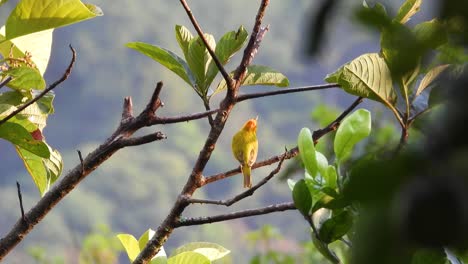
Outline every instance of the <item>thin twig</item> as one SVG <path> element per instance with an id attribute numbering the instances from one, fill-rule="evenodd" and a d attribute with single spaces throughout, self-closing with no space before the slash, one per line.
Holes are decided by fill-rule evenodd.
<path id="1" fill-rule="evenodd" d="M 159 117 L 155 119 L 148 123 L 148 127 L 156 124 L 166 124 L 179 123 L 204 118 L 211 115 L 218 113 L 221 109 L 216 109 L 212 110 L 198 113 L 181 116 L 171 117 Z"/>
<path id="2" fill-rule="evenodd" d="M 264 97 L 277 95 L 281 94 L 285 94 L 301 92 L 307 91 L 320 90 L 334 88 L 339 88 L 339 84 L 325 84 L 321 85 L 309 86 L 302 87 L 298 87 L 282 89 L 276 89 L 272 91 L 253 93 L 246 94 L 240 95 L 236 98 L 236 102 L 240 102 L 245 100 Z"/>
<path id="3" fill-rule="evenodd" d="M 61 83 L 67 79 L 71 73 L 71 71 L 75 62 L 76 58 L 76 53 L 74 49 L 70 44 L 69 47 L 71 49 L 72 53 L 72 59 L 68 67 L 62 77 L 53 83 L 46 89 L 30 101 L 24 104 L 17 109 L 1 120 L 0 121 L 0 125 L 4 124 L 6 122 L 13 117 L 22 111 L 26 108 L 34 103 L 43 97 L 49 92 L 55 88 Z"/>
<path id="4" fill-rule="evenodd" d="M 79 157 L 81 168 L 83 174 L 85 170 L 85 168 L 84 163 L 81 151 L 79 150 L 77 150 L 77 152 Z"/>
<path id="5" fill-rule="evenodd" d="M 120 144 L 124 146 L 134 146 L 141 145 L 160 140 L 168 138 L 163 134 L 164 133 L 157 131 L 159 132 L 152 133 L 144 136 L 132 138 L 124 138 L 120 140 Z"/>
<path id="6" fill-rule="evenodd" d="M 161 81 L 159 82 L 158 82 L 153 93 L 150 101 L 146 107 L 146 110 L 148 114 L 152 115 L 156 112 L 158 108 L 164 105 L 160 99 L 159 96 L 163 86 L 163 82 Z"/>
<path id="7" fill-rule="evenodd" d="M 209 111 L 211 110 L 209 102 L 209 100 L 205 98 L 203 98 L 203 102 L 206 110 Z M 208 121 L 211 127 L 215 126 L 214 125 L 214 120 L 212 116 L 210 115 L 207 116 L 208 120 Z"/>
<path id="8" fill-rule="evenodd" d="M 266 8 L 269 4 L 270 0 L 262 0 L 256 16 L 255 23 L 247 46 L 244 50 L 243 58 L 242 58 L 241 62 L 235 71 L 233 79 L 237 82 L 243 80 L 246 70 L 247 66 L 250 64 L 253 59 L 253 55 L 255 55 L 257 49 L 258 49 L 261 38 L 258 38 L 259 31 L 261 30 L 261 25 L 265 12 Z"/>
<path id="9" fill-rule="evenodd" d="M 180 0 L 180 1 L 199 36 L 202 40 L 207 49 L 215 63 L 222 75 L 225 80 L 228 87 L 232 86 L 232 79 L 227 72 L 219 59 L 216 55 L 214 51 L 206 39 L 200 26 L 194 16 L 190 8 L 185 0 Z"/>
<path id="10" fill-rule="evenodd" d="M 247 217 L 259 215 L 268 214 L 273 212 L 277 212 L 289 210 L 295 210 L 296 208 L 293 202 L 287 202 L 285 203 L 277 204 L 255 209 L 244 210 L 236 212 L 207 217 L 191 218 L 185 218 L 181 219 L 175 223 L 175 228 L 186 226 L 199 225 L 218 222 Z"/>
<path id="11" fill-rule="evenodd" d="M 26 220 L 24 212 L 23 202 L 22 197 L 21 188 L 19 183 L 17 180 L 16 184 L 17 186 L 17 190 L 19 201 L 21 212 L 21 218 L 23 221 L 27 221 Z"/>
<path id="12" fill-rule="evenodd" d="M 194 204 L 192 203 L 209 204 L 213 204 L 229 206 L 243 199 L 252 195 L 258 189 L 265 184 L 279 172 L 286 156 L 284 154 L 282 158 L 279 162 L 276 168 L 272 171 L 270 173 L 267 177 L 264 178 L 258 183 L 251 188 L 230 199 L 226 200 L 222 200 L 216 201 L 212 200 L 194 199 L 189 199 L 188 202 Z"/>
<path id="13" fill-rule="evenodd" d="M 9 76 L 7 78 L 3 80 L 0 84 L 0 89 L 2 88 L 9 83 L 12 79 L 12 78 L 13 77 Z"/>

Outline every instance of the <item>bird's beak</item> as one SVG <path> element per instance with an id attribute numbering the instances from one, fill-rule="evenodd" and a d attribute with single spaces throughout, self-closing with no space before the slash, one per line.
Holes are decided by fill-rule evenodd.
<path id="1" fill-rule="evenodd" d="M 258 120 L 258 114 L 255 119 L 257 122 Z"/>

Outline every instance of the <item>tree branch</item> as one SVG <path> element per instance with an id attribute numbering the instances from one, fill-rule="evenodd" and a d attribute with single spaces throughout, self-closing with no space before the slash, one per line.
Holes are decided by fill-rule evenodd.
<path id="1" fill-rule="evenodd" d="M 253 59 L 254 56 L 257 52 L 260 43 L 266 31 L 262 29 L 263 33 L 259 35 L 260 30 L 261 32 L 261 25 L 265 12 L 266 8 L 269 4 L 270 0 L 262 0 L 256 16 L 255 23 L 247 46 L 244 51 L 243 57 L 241 61 L 234 74 L 233 80 L 237 82 L 241 82 L 244 78 L 246 73 L 246 69 Z M 228 91 L 228 93 L 233 93 L 233 91 Z"/>
<path id="2" fill-rule="evenodd" d="M 24 104 L 17 109 L 1 120 L 0 121 L 0 125 L 4 124 L 6 122 L 13 117 L 22 111 L 26 108 L 34 103 L 43 97 L 49 92 L 55 88 L 61 83 L 67 79 L 71 73 L 74 64 L 76 59 L 76 53 L 74 49 L 70 44 L 69 47 L 71 49 L 72 53 L 72 59 L 68 67 L 62 77 L 53 83 L 46 89 L 30 101 Z"/>
<path id="3" fill-rule="evenodd" d="M 219 111 L 215 119 L 202 149 L 194 165 L 191 173 L 186 183 L 169 213 L 157 229 L 155 234 L 148 242 L 134 261 L 133 264 L 141 264 L 149 262 L 159 251 L 164 243 L 173 231 L 176 223 L 187 206 L 187 197 L 191 197 L 198 187 L 199 188 L 204 180 L 202 173 L 215 148 L 216 143 L 223 129 L 231 111 L 235 104 L 235 99 L 239 87 L 246 74 L 246 69 L 248 65 L 253 59 L 254 51 L 260 40 L 256 39 L 264 12 L 270 0 L 262 0 L 258 13 L 251 39 L 254 38 L 253 43 L 247 46 L 244 51 L 244 58 L 236 71 L 237 77 L 236 82 L 226 80 L 228 87 L 228 91 L 225 97 L 221 102 Z M 189 9 L 185 8 L 190 18 L 193 17 Z M 198 33 L 203 40 L 203 34 L 201 30 Z M 184 0 L 180 0 L 182 4 L 186 4 Z M 208 50 L 211 48 L 207 45 Z"/>
<path id="4" fill-rule="evenodd" d="M 215 63 L 222 75 L 225 80 L 228 87 L 232 87 L 232 80 L 212 48 L 207 41 L 205 37 L 201 28 L 195 18 L 193 14 L 185 0 L 180 0 L 180 1 L 199 36 L 202 40 L 207 49 Z"/>
<path id="5" fill-rule="evenodd" d="M 280 89 L 276 89 L 272 91 L 245 94 L 237 96 L 236 101 L 237 102 L 241 102 L 245 100 L 253 99 L 263 97 L 272 96 L 276 95 L 294 93 L 307 91 L 320 90 L 334 88 L 339 88 L 339 84 L 322 84 L 324 85 L 319 85 L 302 87 L 290 88 Z"/>
<path id="6" fill-rule="evenodd" d="M 236 196 L 230 199 L 226 200 L 222 200 L 216 201 L 212 200 L 196 199 L 188 199 L 188 201 L 187 202 L 192 204 L 196 203 L 205 204 L 213 204 L 229 206 L 243 199 L 252 195 L 258 189 L 265 184 L 279 172 L 281 168 L 283 162 L 286 156 L 284 154 L 282 158 L 279 162 L 277 166 L 270 174 L 257 184 Z"/>
<path id="7" fill-rule="evenodd" d="M 21 188 L 19 182 L 17 181 L 16 183 L 17 187 L 17 191 L 19 202 L 21 213 L 21 218 L 23 221 L 27 221 L 26 220 L 24 212 L 23 202 L 22 197 Z"/>
<path id="8" fill-rule="evenodd" d="M 120 144 L 125 147 L 130 146 L 134 146 L 146 144 L 156 141 L 168 138 L 163 134 L 164 133 L 157 131 L 159 132 L 152 133 L 144 136 L 132 138 L 125 138 L 120 140 Z"/>
<path id="9" fill-rule="evenodd" d="M 163 134 L 159 132 L 136 138 L 129 138 L 133 133 L 142 127 L 157 124 L 183 122 L 203 118 L 218 111 L 219 110 L 172 118 L 159 118 L 155 120 L 151 119 L 148 109 L 154 109 L 154 103 L 158 100 L 159 94 L 155 95 L 156 91 L 148 105 L 152 107 L 147 107 L 138 117 L 134 118 L 132 113 L 133 109 L 130 97 L 125 98 L 122 111 L 122 118 L 119 125 L 114 133 L 101 145 L 83 159 L 79 150 L 80 163 L 65 175 L 26 213 L 16 223 L 12 228 L 0 241 L 0 262 L 51 210 L 87 176 L 114 154 L 118 150 L 127 146 L 132 146 L 150 142 L 164 138 Z M 155 89 L 160 91 L 162 87 L 162 83 Z M 57 81 L 54 86 L 61 82 Z M 27 218 L 27 222 L 22 220 Z"/>
<path id="10" fill-rule="evenodd" d="M 177 228 L 185 226 L 199 225 L 218 222 L 247 217 L 260 215 L 289 210 L 297 210 L 293 202 L 285 202 L 287 203 L 282 203 L 260 208 L 254 209 L 244 210 L 236 212 L 206 217 L 193 218 L 189 218 L 181 219 L 176 222 L 174 227 Z"/>
<path id="11" fill-rule="evenodd" d="M 9 76 L 7 78 L 3 80 L 0 84 L 0 89 L 2 88 L 9 83 L 12 79 L 12 78 L 13 77 Z"/>

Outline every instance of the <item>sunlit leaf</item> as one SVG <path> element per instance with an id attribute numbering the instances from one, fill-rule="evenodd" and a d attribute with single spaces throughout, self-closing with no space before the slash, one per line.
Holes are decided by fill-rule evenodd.
<path id="1" fill-rule="evenodd" d="M 382 102 L 388 106 L 393 106 L 396 102 L 396 94 L 393 88 L 391 74 L 384 59 L 378 53 L 371 53 L 362 55 L 341 67 L 335 72 L 327 76 L 325 80 L 330 83 L 338 83 L 348 93 L 360 96 Z"/>
<path id="2" fill-rule="evenodd" d="M 404 24 L 415 14 L 420 10 L 420 7 L 422 3 L 422 0 L 406 0 L 400 8 L 394 20 Z"/>
<path id="3" fill-rule="evenodd" d="M 289 188 L 290 188 L 291 192 L 293 190 L 296 183 L 297 182 L 292 179 L 287 179 L 287 183 Z"/>
<path id="4" fill-rule="evenodd" d="M 280 87 L 285 87 L 289 86 L 289 81 L 287 77 L 281 73 L 267 66 L 259 65 L 251 65 L 247 67 L 247 73 L 241 85 L 241 86 L 258 85 L 270 85 Z M 216 93 L 223 90 L 227 88 L 224 78 L 218 85 L 215 92 Z M 232 78 L 233 73 L 229 74 Z"/>
<path id="5" fill-rule="evenodd" d="M 176 256 L 184 252 L 195 252 L 203 255 L 211 261 L 213 261 L 223 259 L 229 254 L 230 254 L 230 250 L 227 249 L 217 244 L 208 242 L 193 242 L 186 244 L 176 249 L 172 252 L 172 255 Z"/>
<path id="6" fill-rule="evenodd" d="M 334 150 L 336 157 L 339 162 L 343 162 L 345 160 L 350 157 L 355 144 L 370 135 L 371 127 L 371 115 L 369 111 L 364 109 L 359 109 L 354 112 L 343 120 L 336 133 L 335 137 L 334 146 Z"/>
<path id="7" fill-rule="evenodd" d="M 316 155 L 318 171 L 323 178 L 327 178 L 328 170 L 328 162 L 327 158 L 321 153 L 322 152 L 316 151 Z"/>
<path id="8" fill-rule="evenodd" d="M 175 30 L 176 34 L 176 38 L 179 45 L 183 52 L 185 58 L 187 58 L 188 54 L 188 49 L 190 41 L 193 39 L 193 36 L 189 30 L 185 27 L 180 25 L 176 25 Z"/>
<path id="9" fill-rule="evenodd" d="M 16 6 L 9 16 L 6 23 L 6 39 L 12 39 L 21 36 L 45 30 L 59 27 L 75 23 L 98 16 L 102 15 L 102 12 L 100 8 L 96 6 L 88 4 L 84 4 L 78 0 L 56 1 L 58 0 L 21 0 Z"/>
<path id="10" fill-rule="evenodd" d="M 31 56 L 31 60 L 35 65 L 41 74 L 43 76 L 47 68 L 50 58 L 53 36 L 53 29 L 50 29 L 30 34 L 10 40 L 6 41 L 0 43 L 0 54 L 5 58 L 9 57 L 11 52 L 14 58 L 24 58 L 27 51 Z M 0 41 L 5 40 L 5 26 L 0 28 Z"/>
<path id="11" fill-rule="evenodd" d="M 199 36 L 195 36 L 189 43 L 188 48 L 188 53 L 186 59 L 189 66 L 194 75 L 196 80 L 197 89 L 204 97 L 208 90 L 209 83 L 207 83 L 207 76 L 208 68 L 212 60 L 212 58 L 205 46 L 202 40 Z M 214 50 L 216 47 L 216 43 L 213 36 L 209 34 L 205 34 L 204 36 L 210 46 Z"/>
<path id="12" fill-rule="evenodd" d="M 129 234 L 118 234 L 117 237 L 125 249 L 130 261 L 133 262 L 136 258 L 140 252 L 139 242 L 137 241 L 135 237 Z"/>
<path id="13" fill-rule="evenodd" d="M 307 128 L 302 128 L 299 134 L 298 139 L 298 143 L 299 153 L 302 161 L 309 175 L 313 177 L 317 175 L 318 168 L 315 148 L 313 140 L 311 131 Z"/>
<path id="14" fill-rule="evenodd" d="M 24 66 L 16 68 L 11 68 L 8 70 L 3 72 L 3 74 L 10 76 L 13 78 L 7 85 L 7 86 L 16 90 L 29 90 L 33 89 L 40 90 L 45 89 L 46 85 L 45 81 L 38 70 L 34 68 Z"/>
<path id="15" fill-rule="evenodd" d="M 210 264 L 211 262 L 207 257 L 199 253 L 193 252 L 184 252 L 168 259 L 168 264 Z"/>
<path id="16" fill-rule="evenodd" d="M 433 68 L 424 76 L 420 83 L 418 88 L 417 88 L 415 96 L 417 96 L 423 92 L 443 71 L 450 65 L 446 64 L 443 64 L 445 65 L 440 65 Z"/>
<path id="17" fill-rule="evenodd" d="M 223 35 L 216 45 L 215 53 L 222 65 L 226 65 L 234 54 L 245 44 L 248 34 L 244 27 L 241 25 L 237 31 L 230 31 Z M 208 68 L 206 80 L 206 84 L 210 85 L 217 74 L 219 70 L 213 59 Z"/>

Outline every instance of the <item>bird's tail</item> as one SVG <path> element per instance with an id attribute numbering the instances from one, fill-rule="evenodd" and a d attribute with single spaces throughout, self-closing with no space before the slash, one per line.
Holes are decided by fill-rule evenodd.
<path id="1" fill-rule="evenodd" d="M 252 186 L 251 171 L 251 167 L 247 165 L 242 165 L 242 170 L 244 177 L 244 188 L 251 188 Z"/>

